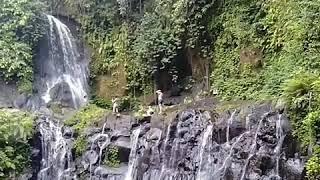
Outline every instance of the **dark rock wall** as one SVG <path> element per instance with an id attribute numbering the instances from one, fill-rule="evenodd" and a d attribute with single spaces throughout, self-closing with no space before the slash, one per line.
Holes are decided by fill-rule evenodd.
<path id="1" fill-rule="evenodd" d="M 77 158 L 76 173 L 80 177 L 111 180 L 123 179 L 142 180 L 186 180 L 209 180 L 224 179 L 228 180 L 263 179 L 283 179 L 288 180 L 303 179 L 302 173 L 304 165 L 304 159 L 298 151 L 298 144 L 292 136 L 289 122 L 285 114 L 280 113 L 269 105 L 264 104 L 230 111 L 221 114 L 217 117 L 213 117 L 211 112 L 197 109 L 187 109 L 182 111 L 168 124 L 155 116 L 150 119 L 137 120 L 129 116 L 122 116 L 117 119 L 108 118 L 103 127 L 91 129 L 87 131 L 88 146 L 86 151 L 82 156 Z M 102 162 L 110 147 L 117 147 L 120 162 L 119 167 L 109 167 Z M 138 131 L 138 138 L 135 142 L 135 135 Z"/>

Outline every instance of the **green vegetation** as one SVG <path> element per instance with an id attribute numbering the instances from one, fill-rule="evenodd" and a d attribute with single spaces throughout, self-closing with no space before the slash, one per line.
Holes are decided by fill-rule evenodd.
<path id="1" fill-rule="evenodd" d="M 87 147 L 88 143 L 85 136 L 82 134 L 76 138 L 74 146 L 75 150 L 77 156 L 81 156 L 85 151 Z"/>
<path id="2" fill-rule="evenodd" d="M 112 104 L 111 100 L 107 100 L 98 96 L 93 96 L 92 99 L 92 104 L 96 104 L 95 105 L 101 108 L 107 109 L 111 109 L 112 108 Z"/>
<path id="3" fill-rule="evenodd" d="M 93 126 L 93 125 L 101 120 L 107 112 L 106 110 L 96 106 L 97 105 L 90 104 L 80 109 L 75 115 L 68 119 L 64 121 L 65 125 L 73 127 L 77 133 L 83 133 L 83 129 L 84 130 L 89 127 Z"/>
<path id="4" fill-rule="evenodd" d="M 32 135 L 34 126 L 33 127 L 34 118 L 28 114 L 23 112 L 15 111 L 4 110 L 0 110 L 0 179 L 4 179 L 8 178 L 10 179 L 14 177 L 24 170 L 29 165 L 30 161 L 30 157 L 31 151 L 30 146 L 28 142 Z"/>
<path id="5" fill-rule="evenodd" d="M 75 131 L 78 136 L 75 141 L 75 145 L 74 145 L 76 152 L 77 155 L 81 155 L 86 149 L 88 143 L 86 139 L 85 134 L 84 132 L 87 128 L 92 127 L 102 120 L 102 118 L 106 115 L 107 111 L 107 110 L 104 109 L 99 107 L 98 106 L 93 104 L 90 104 L 82 108 L 74 115 L 70 118 L 64 121 L 65 125 L 73 127 Z"/>
<path id="6" fill-rule="evenodd" d="M 318 46 L 317 37 L 317 33 L 320 29 L 319 25 L 315 24 L 315 20 L 319 16 L 316 12 L 320 6 L 307 1 L 299 1 L 295 0 L 289 1 L 282 0 L 276 1 L 264 1 L 252 0 L 244 1 L 240 0 L 234 1 L 229 0 L 218 5 L 212 20 L 212 32 L 215 32 L 214 53 L 213 57 L 214 63 L 214 70 L 212 74 L 213 85 L 218 89 L 221 96 L 225 99 L 263 99 L 273 96 L 278 97 L 281 93 L 281 86 L 284 81 L 291 77 L 292 73 L 300 69 L 311 70 L 315 70 L 319 67 L 318 63 L 319 55 L 316 50 Z"/>
<path id="7" fill-rule="evenodd" d="M 71 17 L 77 20 L 87 42 L 92 48 L 92 60 L 90 66 L 91 75 L 94 85 L 98 84 L 99 76 L 108 76 L 100 86 L 105 87 L 110 85 L 113 94 L 118 89 L 119 94 L 123 93 L 120 87 L 125 86 L 125 92 L 121 109 L 137 109 L 137 96 L 151 94 L 154 90 L 154 84 L 168 83 L 168 86 L 184 82 L 186 78 L 182 66 L 190 63 L 190 59 L 201 61 L 205 65 L 210 76 L 211 92 L 217 91 L 220 98 L 224 100 L 241 101 L 257 101 L 275 99 L 283 97 L 286 101 L 290 118 L 294 124 L 294 135 L 300 139 L 304 148 L 310 147 L 317 152 L 319 139 L 320 91 L 319 69 L 320 65 L 320 26 L 319 19 L 320 4 L 314 1 L 304 0 L 278 0 L 274 1 L 260 0 L 148 0 L 44 0 L 53 12 L 61 7 L 65 8 Z M 35 0 L 2 0 L 3 7 L 0 11 L 0 48 L 0 75 L 7 80 L 15 80 L 20 79 L 19 88 L 21 92 L 30 92 L 32 77 L 32 59 L 37 42 L 41 36 L 44 26 L 40 25 L 42 20 L 39 14 L 42 10 L 43 6 Z M 83 108 L 73 117 L 65 121 L 66 125 L 74 127 L 77 132 L 81 134 L 85 128 L 91 126 L 102 118 L 106 111 L 101 108 L 110 108 L 111 104 L 109 99 L 96 96 L 92 100 L 93 104 Z M 314 153 L 308 162 L 308 170 L 307 174 L 309 179 L 317 179 L 319 175 L 317 164 L 320 153 Z M 76 141 L 77 152 L 82 152 L 86 142 L 84 137 L 80 136 Z M 158 77 L 167 77 L 161 83 Z M 109 93 L 107 87 L 101 94 Z"/>
<path id="8" fill-rule="evenodd" d="M 291 119 L 294 124 L 295 133 L 296 137 L 298 137 L 302 143 L 302 147 L 306 150 L 307 148 L 311 149 L 313 153 L 311 158 L 307 161 L 307 175 L 308 179 L 318 179 L 320 175 L 319 168 L 319 159 L 320 153 L 319 149 L 320 131 L 320 85 L 320 79 L 318 74 L 300 72 L 293 76 L 293 78 L 287 81 L 284 86 L 284 91 L 283 95 L 287 103 L 288 110 Z"/>
<path id="9" fill-rule="evenodd" d="M 22 79 L 24 81 L 18 85 L 21 85 L 20 90 L 30 92 L 30 81 L 32 81 L 33 75 L 33 66 L 32 61 L 37 43 L 39 39 L 45 31 L 45 26 L 43 26 L 43 21 L 40 14 L 44 6 L 37 0 L 1 0 L 0 19 L 1 24 L 0 29 L 0 77 L 8 81 Z"/>
<path id="10" fill-rule="evenodd" d="M 125 65 L 125 74 L 127 81 L 127 95 L 135 97 L 153 91 L 153 85 L 159 76 L 168 73 L 172 85 L 181 81 L 181 59 L 196 57 L 211 64 L 210 81 L 212 93 L 217 90 L 219 98 L 224 100 L 241 101 L 260 101 L 280 98 L 282 95 L 287 103 L 289 112 L 295 128 L 295 134 L 303 143 L 304 147 L 315 145 L 319 138 L 318 122 L 317 118 L 319 114 L 318 81 L 320 62 L 319 43 L 320 25 L 318 24 L 320 4 L 306 0 L 280 0 L 276 1 L 256 0 L 219 0 L 215 1 L 201 0 L 158 0 L 90 1 L 86 0 L 76 1 L 64 0 L 63 4 L 69 8 L 72 16 L 76 18 L 81 24 L 87 40 L 94 50 L 91 70 L 93 79 L 100 75 L 118 73 L 116 69 L 121 65 Z M 103 106 L 107 105 L 101 101 L 97 102 Z"/>
<path id="11" fill-rule="evenodd" d="M 306 166 L 307 172 L 307 178 L 311 180 L 316 180 L 320 178 L 320 147 L 318 146 L 315 150 L 314 154 L 308 161 Z"/>
<path id="12" fill-rule="evenodd" d="M 179 80 L 179 69 L 175 66 L 179 65 L 179 60 L 188 49 L 197 49 L 203 57 L 207 57 L 209 53 L 209 49 L 207 45 L 210 41 L 206 34 L 207 16 L 212 5 L 212 1 L 182 0 L 169 1 L 167 0 L 141 0 L 121 1 L 111 0 L 93 1 L 83 0 L 79 1 L 61 0 L 51 1 L 54 7 L 64 6 L 69 9 L 71 16 L 74 16 L 81 23 L 83 31 L 88 42 L 94 49 L 91 64 L 91 74 L 93 78 L 102 75 L 117 73 L 117 67 L 121 66 L 125 66 L 125 75 L 127 79 L 127 89 L 129 95 L 135 96 L 152 91 L 154 77 L 164 72 L 168 73 L 173 83 Z"/>
<path id="13" fill-rule="evenodd" d="M 106 153 L 106 155 L 104 159 L 104 164 L 110 167 L 118 167 L 120 166 L 119 153 L 119 149 L 116 147 L 115 146 L 108 148 L 108 151 Z"/>

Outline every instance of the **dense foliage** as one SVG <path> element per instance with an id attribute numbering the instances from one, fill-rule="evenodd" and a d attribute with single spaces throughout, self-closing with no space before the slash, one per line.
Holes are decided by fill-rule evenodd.
<path id="1" fill-rule="evenodd" d="M 208 61 L 207 66 L 212 65 L 210 74 L 211 90 L 218 93 L 219 98 L 230 100 L 260 100 L 283 97 L 287 104 L 290 117 L 294 123 L 295 134 L 301 141 L 303 147 L 313 150 L 314 155 L 308 162 L 308 170 L 307 174 L 310 179 L 317 179 L 319 175 L 317 163 L 319 159 L 318 146 L 319 138 L 320 92 L 319 79 L 320 55 L 319 51 L 320 45 L 319 5 L 318 1 L 301 0 L 196 0 L 52 0 L 46 1 L 53 13 L 61 8 L 80 23 L 86 40 L 92 48 L 91 74 L 92 80 L 97 80 L 100 75 L 124 75 L 126 80 L 127 94 L 133 96 L 153 91 L 153 85 L 164 74 L 170 77 L 165 80 L 174 85 L 180 81 L 184 70 L 180 66 L 189 62 L 180 60 L 190 59 L 194 54 L 199 60 Z M 39 14 L 41 7 L 33 0 L 2 0 L 4 5 L 0 12 L 0 22 L 4 24 L 0 28 L 0 66 L 0 75 L 8 79 L 13 79 L 17 78 L 30 80 L 32 76 L 32 59 L 34 47 L 41 34 Z M 104 114 L 104 110 L 94 105 L 83 108 L 75 117 L 66 121 L 66 124 L 72 126 L 79 132 L 94 123 Z M 92 101 L 100 107 L 110 107 L 110 101 L 97 96 Z M 85 146 L 85 138 L 80 136 L 75 143 L 79 153 Z M 28 89 L 28 83 L 23 83 L 23 89 Z M 124 106 L 133 106 L 124 100 Z M 116 86 L 118 82 L 109 81 Z"/>
<path id="2" fill-rule="evenodd" d="M 33 117 L 26 113 L 6 110 L 0 110 L 0 179 L 9 178 L 14 178 L 23 170 L 28 166 L 30 162 L 29 158 L 31 153 L 30 145 L 28 143 L 28 139 L 31 138 L 33 131 Z"/>
<path id="3" fill-rule="evenodd" d="M 317 147 L 316 146 L 315 151 L 313 155 L 308 161 L 306 167 L 307 171 L 307 175 L 308 179 L 313 180 L 315 180 L 320 179 L 320 147 Z"/>
<path id="4" fill-rule="evenodd" d="M 267 96 L 277 96 L 281 94 L 280 88 L 283 82 L 291 76 L 293 72 L 300 69 L 315 70 L 319 67 L 318 62 L 319 56 L 317 52 L 318 46 L 318 32 L 320 28 L 315 22 L 319 14 L 315 12 L 318 10 L 319 6 L 308 1 L 287 1 L 283 0 L 277 1 L 262 1 L 256 0 L 240 1 L 229 1 L 218 4 L 217 13 L 212 20 L 212 30 L 216 35 L 216 39 L 213 45 L 214 51 L 214 70 L 212 76 L 214 86 L 218 89 L 221 96 L 227 99 L 235 98 L 244 99 L 264 98 Z"/>
<path id="5" fill-rule="evenodd" d="M 0 31 L 0 77 L 1 77 L 8 81 L 13 80 L 18 80 L 22 79 L 21 84 L 22 87 L 21 90 L 29 89 L 29 84 L 32 79 L 33 71 L 33 66 L 32 61 L 37 43 L 39 39 L 45 31 L 42 21 L 41 16 L 41 12 L 43 7 L 41 3 L 37 0 L 0 0 L 1 7 L 0 12 L 0 24 L 1 22 Z"/>
<path id="6" fill-rule="evenodd" d="M 284 84 L 284 97 L 288 107 L 288 112 L 290 113 L 290 117 L 295 127 L 295 135 L 299 138 L 302 143 L 302 147 L 312 153 L 312 157 L 307 161 L 307 175 L 308 179 L 318 179 L 320 175 L 319 168 L 320 146 L 320 104 L 320 79 L 318 74 L 307 73 L 299 72 Z"/>
<path id="7" fill-rule="evenodd" d="M 83 31 L 89 44 L 93 47 L 94 51 L 92 56 L 91 67 L 91 76 L 94 78 L 100 75 L 115 73 L 118 66 L 125 66 L 125 75 L 128 80 L 127 87 L 130 93 L 134 95 L 144 91 L 150 91 L 155 77 L 162 72 L 167 72 L 170 76 L 172 81 L 175 82 L 180 78 L 176 64 L 178 64 L 178 59 L 185 53 L 187 49 L 198 49 L 204 57 L 209 55 L 208 47 L 203 45 L 211 41 L 204 35 L 207 35 L 206 27 L 208 18 L 206 16 L 212 6 L 212 1 L 206 0 L 199 1 L 193 0 L 177 0 L 173 1 L 163 0 L 130 0 L 118 1 L 114 0 L 108 1 L 81 1 L 57 0 L 52 3 L 58 6 L 64 4 L 69 8 L 72 15 L 81 22 Z"/>

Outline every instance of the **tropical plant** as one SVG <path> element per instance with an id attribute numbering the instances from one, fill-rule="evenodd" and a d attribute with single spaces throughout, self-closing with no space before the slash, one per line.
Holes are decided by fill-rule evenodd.
<path id="1" fill-rule="evenodd" d="M 13 178 L 25 169 L 29 165 L 30 161 L 31 150 L 28 141 L 32 136 L 33 132 L 33 123 L 34 118 L 27 113 L 16 111 L 4 110 L 0 110 L 0 179 L 4 178 L 8 178 L 12 177 Z"/>
<path id="2" fill-rule="evenodd" d="M 1 24 L 0 29 L 0 76 L 7 80 L 16 80 L 23 79 L 26 81 L 32 81 L 33 67 L 32 61 L 37 44 L 39 39 L 45 31 L 42 18 L 40 13 L 44 7 L 39 1 L 35 0 L 1 0 L 2 7 L 0 10 L 0 20 Z"/>

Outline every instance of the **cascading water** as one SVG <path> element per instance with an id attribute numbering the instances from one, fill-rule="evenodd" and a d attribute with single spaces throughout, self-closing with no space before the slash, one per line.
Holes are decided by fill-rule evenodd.
<path id="1" fill-rule="evenodd" d="M 164 143 L 163 148 L 163 150 L 161 151 L 165 152 L 166 150 L 167 144 L 169 140 L 170 136 L 171 124 L 169 124 L 167 128 L 167 130 Z M 165 165 L 169 162 L 163 161 L 161 166 L 161 170 L 160 174 L 159 179 L 160 180 L 163 178 L 163 174 L 165 170 Z M 164 160 L 165 159 L 165 155 L 167 154 L 163 153 L 162 155 Z"/>
<path id="2" fill-rule="evenodd" d="M 101 163 L 102 157 L 102 153 L 105 148 L 110 144 L 110 139 L 109 135 L 104 133 L 105 129 L 105 125 L 104 125 L 102 130 L 100 134 L 99 134 L 93 138 L 90 150 L 92 152 L 94 152 L 94 149 L 97 148 L 99 149 L 99 157 L 98 155 L 99 162 L 99 166 Z M 89 165 L 89 170 L 90 176 L 92 173 L 92 168 L 93 162 L 90 162 Z M 90 178 L 91 180 L 91 175 Z"/>
<path id="3" fill-rule="evenodd" d="M 41 96 L 45 103 L 48 103 L 53 100 L 58 100 L 64 98 L 68 100 L 69 105 L 73 107 L 78 108 L 83 105 L 87 102 L 87 93 L 88 85 L 87 81 L 88 75 L 88 63 L 80 60 L 82 59 L 78 50 L 75 38 L 73 37 L 69 28 L 59 20 L 51 15 L 47 15 L 50 27 L 49 31 L 48 58 L 41 59 L 41 67 L 38 68 L 40 72 L 41 76 L 40 81 L 41 86 L 40 90 Z M 59 95 L 60 97 L 54 97 Z M 62 96 L 68 96 L 66 97 L 61 97 Z"/>
<path id="4" fill-rule="evenodd" d="M 202 172 L 203 158 L 204 153 L 207 143 L 208 145 L 208 140 L 212 134 L 213 127 L 212 125 L 208 125 L 206 129 L 203 134 L 201 146 L 199 156 L 200 161 L 199 164 L 199 168 L 197 174 L 196 180 L 205 180 L 206 178 L 206 173 L 207 171 Z M 210 145 L 210 142 L 209 143 Z"/>
<path id="5" fill-rule="evenodd" d="M 286 135 L 290 130 L 289 121 L 282 112 L 276 111 L 266 105 L 248 109 L 239 109 L 233 113 L 227 113 L 216 116 L 208 111 L 195 109 L 188 109 L 180 112 L 164 127 L 163 121 L 155 116 L 150 119 L 139 120 L 132 124 L 132 119 L 124 116 L 115 120 L 120 124 L 116 126 L 113 121 L 107 121 L 103 129 L 95 129 L 88 138 L 90 143 L 86 148 L 86 152 L 81 157 L 81 163 L 77 164 L 78 169 L 77 174 L 85 174 L 84 178 L 95 180 L 230 180 L 281 179 L 285 180 L 296 179 L 302 174 L 303 164 L 299 156 L 292 156 L 299 151 L 290 148 L 289 142 L 293 142 L 290 136 Z M 114 167 L 102 162 L 100 158 L 107 157 L 101 150 L 109 137 L 110 145 L 118 148 L 120 166 Z M 225 138 L 228 130 L 231 138 Z M 103 138 L 108 133 L 108 137 Z"/>
<path id="6" fill-rule="evenodd" d="M 283 132 L 282 126 L 281 121 L 282 123 L 282 117 L 281 113 L 278 117 L 277 121 L 276 122 L 276 135 L 278 143 L 277 144 L 274 151 L 275 151 L 276 157 L 276 165 L 275 174 L 278 178 L 279 176 L 279 168 L 281 153 L 280 155 L 281 151 L 281 150 L 285 136 Z"/>
<path id="7" fill-rule="evenodd" d="M 59 180 L 66 177 L 73 177 L 68 173 L 72 167 L 72 158 L 71 147 L 67 140 L 63 137 L 62 132 L 62 128 L 57 121 L 56 123 L 48 117 L 44 117 L 42 122 L 40 122 L 39 127 L 40 132 L 42 137 L 42 168 L 38 175 L 38 180 Z"/>
<path id="8" fill-rule="evenodd" d="M 227 124 L 226 139 L 226 140 L 229 145 L 230 135 L 230 125 L 232 124 L 234 117 L 234 116 L 236 112 L 236 111 L 237 110 L 233 111 L 229 119 L 228 120 Z"/>
<path id="9" fill-rule="evenodd" d="M 135 173 L 137 165 L 137 149 L 139 137 L 141 129 L 140 127 L 136 129 L 132 132 L 131 145 L 131 150 L 129 158 L 129 162 L 127 174 L 125 176 L 125 180 L 135 180 Z"/>
<path id="10" fill-rule="evenodd" d="M 64 102 L 70 107 L 77 109 L 87 102 L 87 77 L 88 73 L 87 68 L 88 63 L 80 61 L 80 56 L 75 39 L 73 37 L 69 28 L 59 20 L 51 15 L 47 15 L 49 23 L 48 48 L 48 57 L 40 60 L 42 61 L 37 64 L 38 77 L 36 79 L 37 88 L 41 97 L 45 103 L 45 105 L 52 101 Z M 64 137 L 63 132 L 63 125 L 49 113 L 44 113 L 44 118 L 40 119 L 38 126 L 40 131 L 42 148 L 41 153 L 42 154 L 41 169 L 36 179 L 41 180 L 77 179 L 74 173 L 75 169 L 71 152 L 72 146 L 72 140 Z"/>
<path id="11" fill-rule="evenodd" d="M 240 180 L 243 180 L 245 178 L 247 166 L 248 166 L 249 162 L 254 155 L 255 155 L 257 144 L 257 140 L 258 134 L 262 125 L 264 119 L 267 117 L 268 113 L 266 114 L 259 120 L 257 128 L 255 132 L 253 142 L 250 148 L 249 155 L 247 159 L 243 168 L 241 178 Z"/>
<path id="12" fill-rule="evenodd" d="M 238 137 L 237 137 L 235 141 L 232 145 L 230 149 L 228 154 L 224 160 L 221 166 L 216 169 L 213 174 L 213 177 L 216 179 L 223 179 L 224 176 L 225 178 L 226 170 L 228 167 L 232 159 L 231 160 L 234 150 L 235 146 L 238 144 L 243 137 L 244 136 L 249 133 L 247 132 L 246 132 L 242 134 Z"/>

